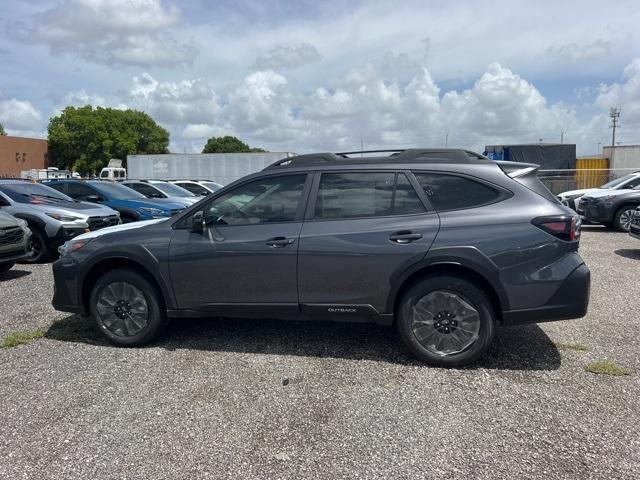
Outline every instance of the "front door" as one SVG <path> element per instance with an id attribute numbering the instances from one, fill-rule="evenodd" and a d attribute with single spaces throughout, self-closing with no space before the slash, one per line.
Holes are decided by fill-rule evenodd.
<path id="1" fill-rule="evenodd" d="M 194 232 L 187 221 L 184 228 L 175 229 L 170 246 L 170 272 L 178 307 L 223 315 L 239 313 L 267 314 L 274 309 L 298 311 L 297 272 L 297 253 L 303 213 L 310 185 L 306 173 L 265 177 L 243 183 L 227 193 L 218 196 L 198 210 L 203 212 L 204 222 L 203 232 Z"/>
<path id="2" fill-rule="evenodd" d="M 370 172 L 324 172 L 317 183 L 315 201 L 310 201 L 309 210 L 301 233 L 298 266 L 300 301 L 303 311 L 323 318 L 332 313 L 342 314 L 387 313 L 387 302 L 394 277 L 422 259 L 428 251 L 438 231 L 440 217 L 434 212 L 428 210 L 414 189 L 414 181 L 405 172 L 374 171 Z"/>

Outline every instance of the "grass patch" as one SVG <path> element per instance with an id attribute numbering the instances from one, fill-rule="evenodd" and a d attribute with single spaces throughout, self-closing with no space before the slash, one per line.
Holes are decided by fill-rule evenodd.
<path id="1" fill-rule="evenodd" d="M 591 373 L 608 375 L 617 376 L 626 376 L 632 374 L 632 370 L 628 368 L 622 367 L 613 362 L 609 360 L 603 360 L 601 361 L 595 361 L 590 363 L 585 366 L 585 370 Z"/>
<path id="2" fill-rule="evenodd" d="M 18 331 L 11 333 L 3 338 L 0 347 L 3 348 L 10 348 L 15 347 L 19 345 L 27 344 L 36 339 L 40 338 L 44 336 L 44 330 L 38 329 L 39 330 L 27 331 Z"/>
<path id="3" fill-rule="evenodd" d="M 554 342 L 554 344 L 558 350 L 564 350 L 564 351 L 568 350 L 580 352 L 587 352 L 589 348 L 585 345 L 578 343 L 570 343 L 558 342 Z"/>

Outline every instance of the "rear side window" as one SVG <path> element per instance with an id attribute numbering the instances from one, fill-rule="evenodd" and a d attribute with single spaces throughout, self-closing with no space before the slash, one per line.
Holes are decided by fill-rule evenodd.
<path id="1" fill-rule="evenodd" d="M 396 188 L 396 172 L 367 172 L 363 173 L 322 173 L 317 195 L 315 211 L 315 218 L 322 219 L 340 219 L 423 213 L 425 210 L 415 191 L 404 173 L 399 173 Z"/>
<path id="2" fill-rule="evenodd" d="M 484 184 L 465 177 L 443 174 L 419 173 L 415 173 L 415 177 L 436 210 L 441 211 L 448 210 L 472 208 L 496 202 L 501 196 L 500 192 Z"/>

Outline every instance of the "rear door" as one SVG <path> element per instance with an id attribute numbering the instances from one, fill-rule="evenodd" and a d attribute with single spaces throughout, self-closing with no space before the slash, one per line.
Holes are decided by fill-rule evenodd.
<path id="1" fill-rule="evenodd" d="M 300 302 L 303 310 L 312 315 L 325 316 L 331 313 L 345 314 L 388 313 L 386 304 L 394 277 L 424 257 L 436 236 L 439 226 L 439 216 L 423 202 L 424 196 L 419 196 L 416 191 L 417 184 L 411 173 L 401 171 L 329 171 L 317 174 L 300 238 L 298 266 L 298 279 Z"/>

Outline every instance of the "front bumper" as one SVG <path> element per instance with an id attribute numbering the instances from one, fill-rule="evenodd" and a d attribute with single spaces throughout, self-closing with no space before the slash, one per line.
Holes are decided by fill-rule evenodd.
<path id="1" fill-rule="evenodd" d="M 580 318 L 586 315 L 589 301 L 590 289 L 590 272 L 586 264 L 581 264 L 568 276 L 548 302 L 544 306 L 528 309 L 507 311 L 503 312 L 503 325 L 514 325 Z"/>
<path id="2" fill-rule="evenodd" d="M 52 269 L 54 277 L 54 293 L 52 301 L 52 305 L 56 310 L 85 315 L 87 314 L 82 301 L 82 291 L 78 284 L 79 274 L 80 273 L 76 262 L 70 257 L 66 256 L 56 261 L 52 265 Z"/>
<path id="3" fill-rule="evenodd" d="M 582 201 L 578 203 L 577 212 L 589 222 L 602 223 L 612 222 L 613 218 L 613 209 L 611 205 L 604 202 L 589 203 Z"/>

